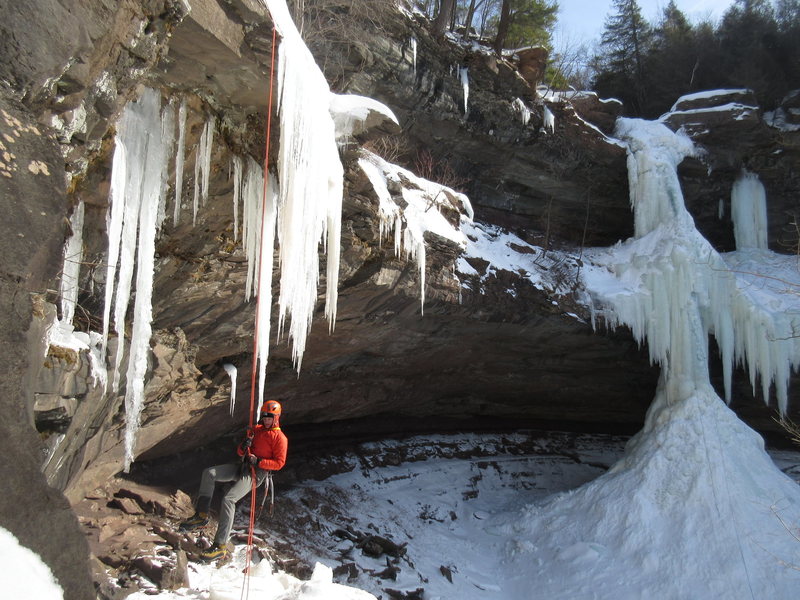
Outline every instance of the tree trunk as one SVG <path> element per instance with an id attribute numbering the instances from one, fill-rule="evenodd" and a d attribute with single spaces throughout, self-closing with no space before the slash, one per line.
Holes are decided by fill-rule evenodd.
<path id="1" fill-rule="evenodd" d="M 497 34 L 495 41 L 494 48 L 495 52 L 499 55 L 501 55 L 511 22 L 511 0 L 503 0 Z"/>
<path id="2" fill-rule="evenodd" d="M 451 17 L 454 12 L 456 0 L 441 0 L 439 12 L 433 24 L 434 33 L 438 36 L 442 36 L 449 25 Z"/>
<path id="3" fill-rule="evenodd" d="M 468 39 L 470 36 L 470 30 L 474 16 L 476 7 L 476 0 L 471 0 L 465 21 L 465 35 Z"/>

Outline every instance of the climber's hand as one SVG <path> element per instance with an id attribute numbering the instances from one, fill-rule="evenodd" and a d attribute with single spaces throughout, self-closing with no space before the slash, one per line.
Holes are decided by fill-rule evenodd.
<path id="1" fill-rule="evenodd" d="M 257 466 L 260 459 L 257 456 L 250 454 L 247 456 L 247 460 L 251 466 Z"/>

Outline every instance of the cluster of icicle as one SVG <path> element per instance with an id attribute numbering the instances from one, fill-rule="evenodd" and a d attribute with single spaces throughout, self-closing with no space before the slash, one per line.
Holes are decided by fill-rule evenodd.
<path id="1" fill-rule="evenodd" d="M 124 353 L 126 316 L 134 282 L 133 272 L 136 267 L 134 304 L 126 376 L 125 404 L 126 416 L 125 445 L 125 471 L 129 468 L 134 456 L 135 441 L 144 401 L 144 388 L 149 356 L 152 316 L 152 297 L 156 233 L 163 220 L 167 182 L 167 167 L 174 143 L 175 109 L 169 104 L 162 112 L 160 93 L 147 88 L 138 100 L 127 105 L 118 123 L 111 178 L 110 207 L 107 219 L 109 246 L 107 261 L 105 300 L 102 341 L 102 357 L 106 357 L 111 313 L 118 342 L 113 369 L 112 392 L 116 393 L 120 386 L 120 370 Z"/>
<path id="2" fill-rule="evenodd" d="M 330 90 L 323 75 L 294 25 L 284 0 L 262 0 L 269 10 L 281 39 L 279 50 L 277 82 L 277 105 L 280 116 L 280 149 L 277 165 L 279 185 L 277 226 L 279 243 L 280 287 L 278 302 L 278 331 L 282 333 L 287 317 L 291 317 L 288 333 L 291 342 L 294 363 L 299 372 L 316 302 L 319 276 L 318 247 L 321 239 L 327 253 L 325 314 L 331 331 L 335 323 L 338 294 L 343 171 L 336 143 L 334 122 L 329 112 Z"/>
<path id="3" fill-rule="evenodd" d="M 628 143 L 629 184 L 634 212 L 634 238 L 616 248 L 613 254 L 618 261 L 609 267 L 624 289 L 604 296 L 613 307 L 611 319 L 628 325 L 639 342 L 647 340 L 651 361 L 661 363 L 672 398 L 684 398 L 699 384 L 708 383 L 708 335 L 713 332 L 722 356 L 726 401 L 731 399 L 731 378 L 734 365 L 747 363 L 753 388 L 760 377 L 763 396 L 767 400 L 773 382 L 781 414 L 785 412 L 790 374 L 800 363 L 800 340 L 790 334 L 800 328 L 798 315 L 769 309 L 752 301 L 719 254 L 695 228 L 693 219 L 685 208 L 676 168 L 684 157 L 696 153 L 693 144 L 687 137 L 674 133 L 661 123 L 620 118 L 615 134 Z M 746 176 L 734 187 L 741 198 L 734 200 L 734 211 L 745 216 L 737 221 L 738 238 L 761 245 L 753 229 L 744 225 L 744 221 L 764 212 L 751 192 L 758 187 Z"/>
<path id="4" fill-rule="evenodd" d="M 318 246 L 321 240 L 328 253 L 326 303 L 325 312 L 332 328 L 336 317 L 343 175 L 329 109 L 330 89 L 298 33 L 282 0 L 264 0 L 282 37 L 279 56 L 278 91 L 281 132 L 278 173 L 280 190 L 273 176 L 265 183 L 263 169 L 251 158 L 233 157 L 234 199 L 234 238 L 238 240 L 239 205 L 243 205 L 241 235 L 248 266 L 245 300 L 259 296 L 256 324 L 258 353 L 259 397 L 264 396 L 266 363 L 268 358 L 272 296 L 273 251 L 277 232 L 280 270 L 279 331 L 290 317 L 289 333 L 295 365 L 299 372 L 315 305 L 319 278 Z M 119 121 L 113 161 L 107 227 L 109 241 L 103 326 L 97 363 L 105 366 L 111 322 L 118 341 L 112 373 L 111 392 L 120 391 L 123 356 L 128 357 L 125 379 L 125 471 L 133 461 L 142 408 L 151 334 L 155 240 L 165 215 L 168 164 L 173 151 L 177 119 L 178 146 L 175 158 L 175 188 L 173 220 L 179 223 L 185 152 L 186 102 L 161 108 L 160 93 L 146 88 L 140 98 L 126 106 Z M 62 320 L 71 324 L 77 297 L 83 208 L 80 204 L 73 215 L 73 231 L 65 250 L 65 273 L 62 281 Z M 208 195 L 215 120 L 212 116 L 205 124 L 196 153 L 194 172 L 193 224 Z M 125 330 L 130 296 L 135 291 L 131 332 Z M 236 384 L 236 368 L 225 364 L 233 389 Z M 232 389 L 230 409 L 233 413 L 236 390 Z M 126 334 L 131 336 L 125 352 Z"/>
<path id="5" fill-rule="evenodd" d="M 452 241 L 466 249 L 466 237 L 460 229 L 451 225 L 439 210 L 449 196 L 460 199 L 464 213 L 462 219 L 471 221 L 473 217 L 472 207 L 467 197 L 444 186 L 421 178 L 398 166 L 389 163 L 373 153 L 363 150 L 358 164 L 370 181 L 379 201 L 379 238 L 381 242 L 389 231 L 393 229 L 394 249 L 395 255 L 409 258 L 417 263 L 420 280 L 420 291 L 421 313 L 424 309 L 426 261 L 425 233 L 430 232 Z M 405 206 L 402 210 L 389 191 L 388 181 L 402 189 L 402 196 Z"/>

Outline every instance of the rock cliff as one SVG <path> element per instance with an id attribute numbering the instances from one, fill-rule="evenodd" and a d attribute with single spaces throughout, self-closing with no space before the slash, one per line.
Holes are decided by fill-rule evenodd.
<path id="1" fill-rule="evenodd" d="M 334 31 L 319 34 L 309 25 L 309 43 L 335 92 L 373 97 L 394 111 L 400 126 L 379 119 L 341 146 L 345 175 L 338 315 L 332 334 L 317 314 L 298 376 L 286 340 L 274 342 L 268 367 L 268 394 L 284 401 L 288 424 L 323 432 L 331 421 L 347 434 L 384 434 L 415 430 L 528 426 L 631 432 L 637 428 L 653 394 L 658 373 L 626 331 L 595 331 L 569 285 L 584 246 L 611 244 L 632 234 L 624 148 L 611 137 L 620 106 L 588 94 L 552 94 L 531 82 L 531 55 L 499 58 L 472 45 L 432 37 L 423 18 L 377 2 L 380 18 L 359 11 L 354 3 Z M 0 170 L 4 208 L 2 300 L 4 348 L 2 443 L 4 476 L 15 492 L 0 505 L 0 523 L 46 559 L 70 598 L 90 598 L 84 567 L 59 557 L 27 510 L 44 514 L 74 555 L 86 555 L 85 545 L 61 492 L 74 504 L 122 468 L 125 393 L 107 393 L 91 379 L 88 353 L 41 347 L 42 333 L 55 314 L 63 244 L 70 234 L 68 218 L 81 202 L 85 209 L 76 329 L 98 331 L 102 326 L 110 178 L 116 122 L 124 106 L 146 87 L 160 91 L 163 105 L 186 103 L 185 162 L 179 219 L 172 219 L 172 203 L 157 238 L 151 354 L 137 454 L 143 461 L 192 450 L 245 424 L 250 384 L 254 303 L 245 301 L 246 257 L 234 224 L 232 163 L 237 156 L 263 162 L 272 35 L 271 18 L 258 0 L 87 0 L 68 6 L 56 0 L 40 0 L 3 7 L 0 73 L 5 84 L 2 95 L 3 159 Z M 530 252 L 527 242 L 564 257 L 549 267 L 566 292 L 532 286 L 521 272 L 488 269 L 473 259 L 474 274 L 456 270 L 461 249 L 439 236 L 427 233 L 423 315 L 420 310 L 421 274 L 413 260 L 396 255 L 382 235 L 378 196 L 358 163 L 364 146 L 468 194 L 478 221 L 508 228 L 522 240 L 515 251 Z M 768 126 L 751 98 L 740 99 L 747 110 L 691 112 L 678 106 L 666 122 L 689 132 L 708 153 L 680 167 L 688 203 L 702 231 L 722 250 L 732 249 L 732 226 L 719 205 L 730 206 L 730 187 L 743 166 L 760 173 L 768 193 L 771 248 L 791 250 L 797 245 L 798 133 Z M 216 131 L 209 159 L 208 196 L 192 217 L 192 201 L 204 127 L 213 118 Z M 754 398 L 741 375 L 734 407 L 765 433 L 775 429 L 761 398 Z M 223 364 L 238 367 L 238 404 L 229 415 L 230 383 Z M 168 198 L 175 198 L 175 165 L 170 163 Z M 272 130 L 270 163 L 275 160 L 278 131 Z"/>

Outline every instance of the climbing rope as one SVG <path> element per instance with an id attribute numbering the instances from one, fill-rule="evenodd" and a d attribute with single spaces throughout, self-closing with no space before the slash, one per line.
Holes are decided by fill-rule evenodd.
<path id="1" fill-rule="evenodd" d="M 270 149 L 272 107 L 273 103 L 274 72 L 277 31 L 273 24 L 268 102 L 264 170 L 261 215 L 260 247 L 264 240 L 265 216 L 266 212 L 268 180 L 269 174 L 268 165 Z M 249 522 L 243 584 L 241 599 L 249 598 L 249 589 L 253 547 L 254 529 L 256 517 L 257 479 L 257 469 L 251 464 L 250 468 L 251 482 L 250 505 L 250 518 Z M 248 436 L 252 434 L 255 424 L 255 412 L 258 407 L 255 400 L 257 363 L 258 359 L 259 308 L 261 299 L 261 280 L 264 266 L 263 261 L 259 261 L 257 284 L 259 292 L 256 297 L 254 337 L 253 342 L 253 352 L 248 432 Z"/>

